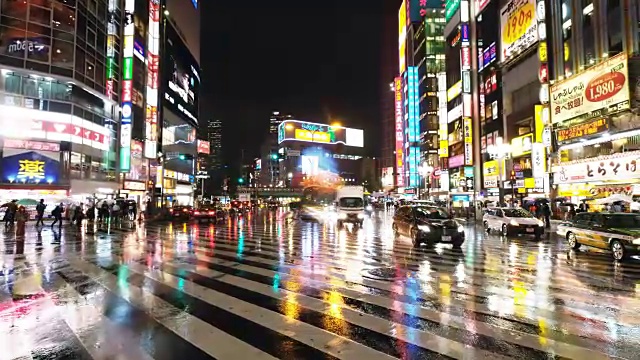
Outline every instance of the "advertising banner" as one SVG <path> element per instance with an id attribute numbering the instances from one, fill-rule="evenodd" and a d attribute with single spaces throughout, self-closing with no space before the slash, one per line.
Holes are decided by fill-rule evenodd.
<path id="1" fill-rule="evenodd" d="M 197 140 L 197 152 L 203 154 L 210 154 L 210 143 L 207 141 L 201 140 Z"/>
<path id="2" fill-rule="evenodd" d="M 123 53 L 122 80 L 122 94 L 121 113 L 120 136 L 120 171 L 126 173 L 130 171 L 132 128 L 133 119 L 132 100 L 132 91 L 133 57 L 134 29 L 133 14 L 135 10 L 135 0 L 126 0 L 124 4 L 125 10 L 124 22 Z"/>
<path id="3" fill-rule="evenodd" d="M 396 186 L 401 187 L 405 186 L 404 181 L 404 158 L 403 154 L 404 144 L 404 130 L 403 107 L 403 101 L 402 77 L 396 77 L 394 82 L 395 96 L 395 135 L 396 163 Z"/>
<path id="4" fill-rule="evenodd" d="M 473 165 L 473 150 L 472 127 L 472 119 L 465 116 L 463 125 L 464 147 L 465 165 Z"/>
<path id="5" fill-rule="evenodd" d="M 454 168 L 459 167 L 464 165 L 465 159 L 465 155 L 455 155 L 457 156 L 450 157 L 448 160 L 449 169 L 450 168 Z"/>
<path id="6" fill-rule="evenodd" d="M 545 176 L 546 172 L 546 161 L 545 146 L 541 143 L 532 143 L 532 153 L 531 157 L 532 161 L 532 174 L 534 178 L 541 178 Z"/>
<path id="7" fill-rule="evenodd" d="M 166 31 L 167 43 L 167 47 L 164 58 L 165 62 L 163 65 L 163 80 L 167 90 L 164 95 L 164 105 L 171 110 L 190 123 L 194 125 L 198 125 L 198 116 L 200 81 L 200 69 L 198 64 L 182 40 L 177 31 L 171 26 L 167 26 Z"/>
<path id="8" fill-rule="evenodd" d="M 516 157 L 530 153 L 532 149 L 533 138 L 533 134 L 529 134 L 512 139 L 511 144 L 511 153 L 512 157 Z"/>
<path id="9" fill-rule="evenodd" d="M 563 129 L 558 129 L 556 138 L 559 144 L 565 144 L 575 142 L 586 137 L 599 134 L 605 132 L 609 130 L 609 126 L 608 122 L 606 118 L 602 118 L 576 125 Z"/>
<path id="10" fill-rule="evenodd" d="M 629 109 L 630 104 L 627 57 L 626 53 L 621 53 L 586 70 L 564 81 L 554 84 L 551 88 L 551 97 L 550 101 L 551 113 L 551 122 L 557 123 L 577 118 L 589 119 Z"/>
<path id="11" fill-rule="evenodd" d="M 60 165 L 59 161 L 60 157 L 60 153 L 47 151 L 34 151 L 14 150 L 5 149 L 3 153 L 2 164 L 2 182 L 8 183 L 45 184 L 58 184 Z"/>
<path id="12" fill-rule="evenodd" d="M 504 63 L 513 58 L 538 42 L 537 22 L 535 12 L 536 8 L 535 4 L 535 0 L 510 0 L 500 11 L 501 37 L 501 56 L 500 61 Z"/>
<path id="13" fill-rule="evenodd" d="M 147 58 L 146 100 L 145 117 L 145 133 L 144 156 L 148 158 L 154 158 L 157 156 L 158 140 L 158 108 L 159 68 L 160 62 L 159 58 L 160 36 L 159 32 L 160 22 L 160 7 L 159 0 L 149 0 L 149 24 L 147 36 L 148 41 Z M 167 40 L 171 35 L 171 26 L 166 26 L 165 29 Z M 167 45 L 167 51 L 173 51 Z"/>
<path id="14" fill-rule="evenodd" d="M 289 140 L 320 143 L 331 144 L 336 144 L 340 143 L 347 146 L 360 147 L 364 147 L 363 136 L 363 130 L 348 128 L 340 126 L 333 126 L 324 124 L 320 124 L 295 120 L 285 120 L 278 126 L 278 143 Z"/>
<path id="15" fill-rule="evenodd" d="M 621 153 L 610 156 L 599 157 L 592 160 L 578 163 L 561 164 L 553 167 L 554 184 L 585 182 L 590 182 L 612 180 L 625 180 L 636 179 L 640 177 L 640 152 L 635 151 L 627 153 Z"/>

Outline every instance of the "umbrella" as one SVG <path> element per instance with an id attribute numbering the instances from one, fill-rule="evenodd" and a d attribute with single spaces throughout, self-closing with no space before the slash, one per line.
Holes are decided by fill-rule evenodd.
<path id="1" fill-rule="evenodd" d="M 17 205 L 28 206 L 34 206 L 38 204 L 38 201 L 34 199 L 32 199 L 24 198 L 26 199 L 22 199 L 17 202 Z"/>

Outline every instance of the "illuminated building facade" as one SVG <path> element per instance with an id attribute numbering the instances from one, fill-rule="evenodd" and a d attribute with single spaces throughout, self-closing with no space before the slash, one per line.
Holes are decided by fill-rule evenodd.
<path id="1" fill-rule="evenodd" d="M 441 170 L 439 154 L 440 143 L 439 130 L 439 117 L 440 109 L 438 99 L 439 86 L 438 75 L 443 73 L 445 68 L 444 55 L 444 27 L 443 2 L 436 0 L 403 2 L 399 12 L 399 75 L 394 82 L 394 99 L 396 103 L 395 123 L 396 137 L 396 186 L 399 192 L 415 196 L 432 189 L 434 194 L 438 193 L 441 189 L 439 181 Z M 422 170 L 427 167 L 432 169 L 428 174 Z"/>
<path id="2" fill-rule="evenodd" d="M 631 0 L 603 1 L 599 0 L 570 1 L 562 0 L 547 6 L 545 19 L 547 39 L 543 59 L 539 43 L 537 58 L 540 62 L 540 72 L 548 66 L 548 100 L 541 112 L 543 128 L 541 138 L 546 150 L 550 137 L 552 146 L 550 188 L 550 196 L 565 197 L 577 202 L 587 197 L 603 198 L 616 194 L 630 198 L 640 195 L 640 173 L 636 165 L 640 151 L 640 61 L 639 34 L 640 7 L 637 1 Z M 550 14 L 558 14 L 556 19 Z"/>
<path id="3" fill-rule="evenodd" d="M 88 197 L 113 196 L 118 189 L 118 125 L 120 118 L 118 107 L 121 101 L 122 89 L 120 80 L 122 48 L 113 45 L 122 42 L 120 30 L 124 23 L 124 2 L 108 1 L 77 2 L 29 0 L 25 1 L 3 1 L 1 12 L 3 23 L 0 29 L 0 84 L 1 100 L 0 120 L 2 131 L 0 166 L 0 199 L 43 198 L 48 204 L 69 197 L 85 202 Z"/>
<path id="4" fill-rule="evenodd" d="M 307 178 L 322 175 L 333 176 L 347 184 L 362 184 L 360 167 L 363 156 L 364 138 L 363 130 L 334 125 L 322 124 L 296 120 L 285 120 L 278 126 L 278 143 L 277 151 L 270 155 L 274 161 L 278 163 L 278 177 L 274 179 L 274 186 L 299 186 Z"/>
<path id="5" fill-rule="evenodd" d="M 477 142 L 474 135 L 477 128 L 474 119 L 471 74 L 475 60 L 473 56 L 473 43 L 470 19 L 470 3 L 466 0 L 448 0 L 445 5 L 445 18 L 446 24 L 444 34 L 445 38 L 447 102 L 447 133 L 448 147 L 446 161 L 442 161 L 448 170 L 449 192 L 454 208 L 463 208 L 470 207 L 475 199 L 476 179 L 476 157 L 474 148 Z"/>

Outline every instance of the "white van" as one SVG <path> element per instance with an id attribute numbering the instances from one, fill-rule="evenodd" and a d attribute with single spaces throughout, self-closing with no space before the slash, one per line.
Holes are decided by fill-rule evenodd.
<path id="1" fill-rule="evenodd" d="M 345 223 L 358 224 L 361 228 L 365 217 L 364 190 L 362 186 L 345 186 L 337 190 L 336 195 L 336 208 L 338 219 L 338 226 L 341 226 Z"/>

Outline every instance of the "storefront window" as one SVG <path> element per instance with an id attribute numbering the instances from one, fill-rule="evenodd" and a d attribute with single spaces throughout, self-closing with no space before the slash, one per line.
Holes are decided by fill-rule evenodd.
<path id="1" fill-rule="evenodd" d="M 73 179 L 83 179 L 82 174 L 83 176 L 82 169 L 82 157 L 83 155 L 79 153 L 72 152 L 71 154 L 70 161 L 70 178 Z"/>
<path id="2" fill-rule="evenodd" d="M 0 77 L 0 81 L 3 85 L 2 88 L 4 92 L 16 94 L 20 94 L 21 92 L 20 87 L 21 89 L 21 81 L 22 81 L 21 77 L 14 74 L 8 74 L 5 76 Z"/>

